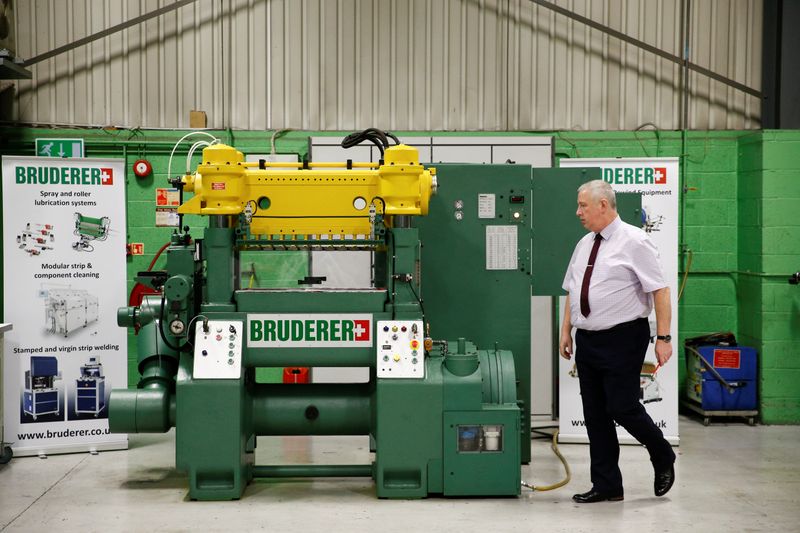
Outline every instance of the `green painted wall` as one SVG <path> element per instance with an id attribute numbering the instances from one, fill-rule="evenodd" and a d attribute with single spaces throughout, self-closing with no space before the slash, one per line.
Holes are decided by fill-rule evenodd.
<path id="1" fill-rule="evenodd" d="M 765 423 L 800 423 L 800 287 L 787 284 L 788 275 L 800 269 L 800 236 L 797 218 L 792 216 L 800 199 L 800 131 L 713 131 L 683 132 L 644 130 L 633 132 L 555 132 L 557 157 L 626 157 L 671 156 L 682 157 L 683 182 L 687 190 L 682 201 L 681 253 L 681 275 L 689 269 L 680 305 L 680 342 L 676 344 L 682 381 L 685 374 L 681 345 L 684 338 L 719 331 L 734 331 L 740 343 L 756 347 L 760 355 L 760 398 Z M 146 255 L 128 259 L 129 289 L 133 275 L 148 266 L 158 248 L 169 239 L 170 229 L 154 228 L 154 188 L 166 186 L 168 157 L 176 141 L 187 132 L 162 130 L 113 130 L 0 128 L 0 154 L 33 155 L 33 138 L 51 136 L 85 138 L 87 157 L 125 157 L 128 170 L 136 159 L 147 158 L 154 166 L 154 175 L 139 181 L 129 169 L 127 183 L 129 242 L 144 242 Z M 271 132 L 213 131 L 209 132 L 246 153 L 269 153 Z M 326 134 L 341 137 L 339 132 L 288 131 L 276 137 L 277 152 L 307 154 L 307 136 Z M 190 143 L 183 143 L 176 153 L 172 167 L 173 176 L 185 169 L 185 159 Z M 204 223 L 198 217 L 186 217 L 185 221 L 197 236 Z M 135 355 L 131 358 L 130 381 L 136 383 Z M 546 132 L 516 132 L 512 135 L 553 135 Z M 458 133 L 452 135 L 506 135 L 510 133 Z M 194 157 L 193 166 L 199 161 L 199 154 Z M 282 283 L 276 273 L 274 283 Z"/>
<path id="2" fill-rule="evenodd" d="M 786 274 L 800 270 L 800 221 L 797 216 L 800 192 L 800 131 L 765 131 L 743 136 L 739 143 L 738 209 L 739 213 L 739 288 L 737 301 L 740 328 L 739 333 L 740 342 L 756 347 L 760 355 L 760 397 L 763 421 L 773 423 L 797 423 L 800 419 L 800 287 L 787 284 Z"/>

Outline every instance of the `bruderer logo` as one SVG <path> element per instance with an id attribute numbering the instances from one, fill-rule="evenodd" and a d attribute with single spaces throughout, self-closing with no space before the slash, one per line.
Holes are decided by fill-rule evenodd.
<path id="1" fill-rule="evenodd" d="M 15 180 L 17 184 L 46 185 L 113 185 L 113 168 L 79 167 L 46 167 L 16 166 L 15 171 Z"/>
<path id="2" fill-rule="evenodd" d="M 667 171 L 666 167 L 627 167 L 625 168 L 603 168 L 603 179 L 610 184 L 615 185 L 628 184 L 647 185 L 645 184 L 667 185 Z"/>
<path id="3" fill-rule="evenodd" d="M 342 314 L 248 314 L 248 347 L 328 347 L 371 346 L 372 315 Z"/>

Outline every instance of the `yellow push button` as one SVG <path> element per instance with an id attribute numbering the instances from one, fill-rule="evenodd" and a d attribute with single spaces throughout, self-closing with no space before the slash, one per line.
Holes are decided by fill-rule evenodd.
<path id="1" fill-rule="evenodd" d="M 393 358 L 395 362 L 399 362 L 401 358 L 399 354 L 395 354 Z"/>

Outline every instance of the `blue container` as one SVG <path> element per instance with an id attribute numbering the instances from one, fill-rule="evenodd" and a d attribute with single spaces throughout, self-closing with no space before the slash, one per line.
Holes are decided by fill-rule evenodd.
<path id="1" fill-rule="evenodd" d="M 689 397 L 698 402 L 705 411 L 740 411 L 757 409 L 757 351 L 752 347 L 700 346 L 697 350 L 718 375 L 728 383 L 735 386 L 731 393 L 699 357 L 691 352 L 687 351 L 687 360 L 689 364 L 689 373 L 687 383 Z"/>

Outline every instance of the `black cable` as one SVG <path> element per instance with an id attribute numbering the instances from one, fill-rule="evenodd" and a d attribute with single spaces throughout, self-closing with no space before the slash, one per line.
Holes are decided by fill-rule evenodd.
<path id="1" fill-rule="evenodd" d="M 382 197 L 378 196 L 374 196 L 370 201 L 370 203 L 374 203 L 372 202 L 377 199 L 381 201 L 383 208 L 381 214 L 383 216 L 385 216 L 386 210 L 386 204 L 385 200 Z"/>
<path id="2" fill-rule="evenodd" d="M 385 149 L 390 146 L 388 138 L 391 138 L 397 145 L 401 144 L 399 139 L 395 135 L 390 132 L 380 130 L 376 128 L 369 128 L 359 132 L 354 132 L 346 136 L 341 142 L 341 146 L 346 149 L 357 145 L 365 141 L 371 141 L 379 150 L 381 155 L 380 160 L 384 158 Z"/>
<path id="3" fill-rule="evenodd" d="M 376 128 L 368 128 L 361 133 L 376 138 L 380 141 L 384 148 L 388 148 L 389 144 L 386 133 L 383 131 Z"/>
<path id="4" fill-rule="evenodd" d="M 341 146 L 346 149 L 350 148 L 359 144 L 366 140 L 372 142 L 379 150 L 381 155 L 379 159 L 383 159 L 385 145 L 380 139 L 368 133 L 369 129 L 362 132 L 355 132 L 348 135 L 341 141 Z"/>
<path id="5" fill-rule="evenodd" d="M 393 283 L 392 288 L 396 300 L 396 292 L 395 283 L 398 281 L 405 281 L 408 285 L 412 293 L 415 297 L 419 305 L 422 316 L 423 324 L 425 323 L 425 313 L 422 301 L 413 287 L 413 277 L 405 273 L 406 278 L 401 280 L 398 274 L 396 274 L 396 247 L 393 232 L 391 232 L 392 252 L 392 279 Z M 392 312 L 392 320 L 395 320 L 395 304 L 393 301 Z"/>
<path id="6" fill-rule="evenodd" d="M 392 320 L 395 320 L 396 302 L 396 290 L 395 285 L 397 280 L 394 278 L 395 274 L 396 260 L 396 252 L 395 241 L 394 236 L 392 231 L 388 231 L 392 245 L 392 291 L 393 295 L 392 302 Z"/>
<path id="7" fill-rule="evenodd" d="M 549 433 L 541 430 L 548 429 L 554 429 L 558 432 L 558 425 L 552 425 L 550 426 L 531 427 L 530 431 L 532 435 L 531 440 L 545 439 L 549 440 L 553 438 L 553 433 Z"/>
<path id="8" fill-rule="evenodd" d="M 413 287 L 413 283 L 414 279 L 408 281 L 408 285 L 418 302 L 422 315 L 423 325 L 425 322 L 425 313 L 423 305 L 421 300 L 417 294 Z"/>
<path id="9" fill-rule="evenodd" d="M 258 205 L 256 201 L 251 199 L 246 202 L 245 207 L 249 204 L 252 203 L 254 207 L 252 213 L 252 215 L 255 215 L 258 211 Z"/>

